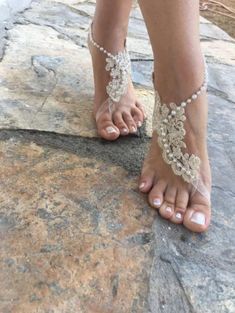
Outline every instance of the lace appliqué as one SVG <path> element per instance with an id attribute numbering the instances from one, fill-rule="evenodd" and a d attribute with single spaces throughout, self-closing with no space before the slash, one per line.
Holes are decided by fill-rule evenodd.
<path id="1" fill-rule="evenodd" d="M 114 104 L 119 102 L 122 96 L 126 93 L 128 86 L 129 81 L 129 77 L 131 73 L 131 61 L 125 44 L 124 50 L 114 55 L 106 50 L 101 46 L 93 39 L 92 28 L 92 22 L 89 29 L 88 38 L 93 45 L 103 53 L 107 55 L 106 60 L 106 68 L 105 66 L 106 71 L 110 72 L 111 80 L 106 87 L 106 91 L 109 97 L 104 104 L 108 103 L 110 114 Z"/>
<path id="2" fill-rule="evenodd" d="M 131 65 L 130 58 L 128 53 L 125 49 L 123 52 L 120 52 L 116 55 L 112 55 L 107 57 L 106 60 L 106 65 L 105 69 L 110 72 L 111 80 L 106 88 L 107 93 L 112 101 L 115 102 L 119 102 L 122 96 L 126 93 L 129 81 L 129 77 L 131 70 Z"/>
<path id="3" fill-rule="evenodd" d="M 163 158 L 167 164 L 171 165 L 172 170 L 176 175 L 181 176 L 185 181 L 189 183 L 193 183 L 197 181 L 199 174 L 199 170 L 201 161 L 199 157 L 193 154 L 184 153 L 183 150 L 187 148 L 184 140 L 186 133 L 184 126 L 184 121 L 186 120 L 185 111 L 184 107 L 178 106 L 174 103 L 170 103 L 168 107 L 166 104 L 161 104 L 160 97 L 156 91 L 156 99 L 155 110 L 154 114 L 155 118 L 154 125 L 155 123 L 155 128 L 158 134 L 158 141 L 159 145 L 162 149 L 162 154 Z"/>

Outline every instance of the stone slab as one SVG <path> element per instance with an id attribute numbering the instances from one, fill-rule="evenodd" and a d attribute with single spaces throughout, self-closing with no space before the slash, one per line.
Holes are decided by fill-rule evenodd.
<path id="1" fill-rule="evenodd" d="M 32 0 L 20 0 L 22 1 L 14 0 L 1 0 L 0 3 L 0 22 L 1 22 L 5 21 L 11 17 L 17 12 L 23 11 L 25 9 L 29 6 Z"/>
<path id="2" fill-rule="evenodd" d="M 7 53 L 0 66 L 0 78 L 1 82 L 0 93 L 1 97 L 0 108 L 3 113 L 0 117 L 1 128 L 33 129 L 90 137 L 97 137 L 96 129 L 92 114 L 93 85 L 91 61 L 86 46 L 87 29 L 90 21 L 89 14 L 81 13 L 88 6 L 75 9 L 57 2 L 53 7 L 48 1 L 32 3 L 32 8 L 19 17 L 14 27 L 8 33 Z M 146 123 L 146 134 L 151 135 L 151 118 L 153 107 L 153 92 L 144 89 L 140 84 L 137 88 L 137 93 L 145 106 L 149 117 Z"/>
<path id="3" fill-rule="evenodd" d="M 1 131 L 0 136 L 0 158 L 5 167 L 1 167 L 0 222 L 0 262 L 1 266 L 0 277 L 2 287 L 0 293 L 0 312 L 5 313 L 63 312 L 70 313 L 107 313 L 111 312 L 124 313 L 128 312 L 147 313 L 148 280 L 152 258 L 152 244 L 153 236 L 151 227 L 155 214 L 137 191 L 136 176 L 121 165 L 124 161 L 119 160 L 120 166 L 105 156 L 108 147 L 98 142 L 73 138 L 39 136 L 24 132 L 13 137 L 8 133 Z M 124 140 L 122 147 L 114 148 L 119 155 L 127 146 Z M 128 146 L 136 146 L 138 152 L 137 141 Z M 143 150 L 143 141 L 140 146 Z"/>
<path id="4" fill-rule="evenodd" d="M 91 62 L 86 46 L 87 30 L 94 11 L 94 2 L 76 1 L 65 2 L 52 1 L 33 1 L 31 9 L 18 16 L 14 27 L 8 31 L 7 42 L 4 38 L 4 52 L 7 48 L 7 53 L 0 65 L 0 78 L 1 82 L 0 93 L 1 98 L 0 107 L 2 113 L 0 117 L 0 127 L 10 129 L 33 129 L 89 137 L 97 137 L 96 129 L 92 115 L 93 88 Z M 135 7 L 132 12 L 129 25 L 128 46 L 132 60 L 133 80 L 136 86 L 138 96 L 144 104 L 148 118 L 144 130 L 145 134 L 150 137 L 152 133 L 152 115 L 154 103 L 151 78 L 152 64 L 152 52 L 147 33 L 139 8 Z M 218 83 L 220 91 L 227 95 L 232 102 L 234 98 L 234 84 L 230 77 L 234 71 L 234 68 L 227 70 L 227 65 L 234 65 L 233 52 L 235 48 L 235 43 L 223 32 L 212 24 L 201 19 L 202 47 L 209 65 L 210 80 L 209 84 L 212 90 L 218 90 Z M 221 83 L 224 78 L 223 72 L 226 72 L 226 83 Z"/>

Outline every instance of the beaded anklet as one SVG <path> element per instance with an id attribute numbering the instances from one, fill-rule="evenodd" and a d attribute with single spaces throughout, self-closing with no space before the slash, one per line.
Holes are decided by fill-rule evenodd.
<path id="1" fill-rule="evenodd" d="M 203 83 L 200 88 L 187 99 L 183 101 L 178 105 L 174 103 L 170 103 L 169 105 L 163 104 L 157 91 L 156 90 L 155 106 L 153 124 L 153 128 L 157 131 L 158 137 L 158 143 L 162 150 L 162 155 L 165 162 L 170 165 L 175 175 L 181 176 L 185 182 L 193 184 L 196 189 L 199 181 L 199 172 L 201 161 L 199 157 L 193 154 L 184 153 L 181 149 L 188 149 L 184 140 L 186 133 L 184 126 L 184 121 L 186 120 L 185 111 L 186 106 L 190 104 L 198 98 L 202 92 L 207 90 L 207 76 L 205 72 L 205 78 Z"/>
<path id="2" fill-rule="evenodd" d="M 107 99 L 109 106 L 109 110 L 111 111 L 112 106 L 120 101 L 121 97 L 126 93 L 128 86 L 129 81 L 129 77 L 131 73 L 131 64 L 129 55 L 126 48 L 122 51 L 114 55 L 101 46 L 94 40 L 92 32 L 92 23 L 90 26 L 88 39 L 94 46 L 107 56 L 106 61 L 106 68 L 105 66 L 106 71 L 110 72 L 111 80 L 106 87 L 106 91 L 108 95 L 108 99 Z"/>

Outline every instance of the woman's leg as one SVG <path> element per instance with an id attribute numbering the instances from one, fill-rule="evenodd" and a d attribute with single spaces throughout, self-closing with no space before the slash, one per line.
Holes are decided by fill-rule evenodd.
<path id="1" fill-rule="evenodd" d="M 144 115 L 141 106 L 137 101 L 131 79 L 129 79 L 129 84 L 127 90 L 110 115 L 107 105 L 104 110 L 99 111 L 99 109 L 103 103 L 107 100 L 108 96 L 106 91 L 106 87 L 110 81 L 110 72 L 105 70 L 107 56 L 90 42 L 89 47 L 92 55 L 95 89 L 94 113 L 97 118 L 97 111 L 98 113 L 97 126 L 98 132 L 102 137 L 108 140 L 114 140 L 120 136 L 118 135 L 126 135 L 129 133 L 135 133 L 139 125 L 140 127 L 144 119 Z M 92 27 L 93 39 L 101 46 L 110 53 L 115 54 L 124 50 L 124 45 L 127 34 L 128 23 L 132 2 L 132 0 L 96 0 L 96 9 Z"/>
<path id="2" fill-rule="evenodd" d="M 204 66 L 203 57 L 200 46 L 199 27 L 199 0 L 190 1 L 180 0 L 140 0 L 139 2 L 149 33 L 155 59 L 154 70 L 155 78 L 154 83 L 155 87 L 164 103 L 168 103 L 172 102 L 179 103 L 191 96 L 202 85 L 204 77 Z M 197 191 L 193 195 L 191 185 L 185 182 L 181 177 L 174 174 L 171 167 L 162 159 L 162 151 L 157 142 L 157 133 L 154 132 L 150 150 L 145 160 L 140 181 L 140 190 L 149 193 L 149 201 L 152 206 L 159 209 L 160 214 L 174 223 L 182 223 L 191 230 L 198 232 L 204 231 L 208 228 L 210 221 L 210 201 L 203 196 Z M 210 194 L 211 184 L 211 177 L 208 157 L 206 140 L 207 134 L 207 102 L 206 93 L 204 90 L 197 99 L 188 105 L 185 110 L 187 119 L 184 124 L 186 132 L 185 141 L 189 154 L 194 154 L 200 157 L 201 161 L 201 166 L 200 173 L 202 181 Z"/>

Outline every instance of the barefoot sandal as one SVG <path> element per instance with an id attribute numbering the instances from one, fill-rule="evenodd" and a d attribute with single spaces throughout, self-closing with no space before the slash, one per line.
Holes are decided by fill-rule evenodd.
<path id="1" fill-rule="evenodd" d="M 162 103 L 158 92 L 155 90 L 155 105 L 153 117 L 153 129 L 158 133 L 158 143 L 162 151 L 163 160 L 170 165 L 175 175 L 181 176 L 184 181 L 190 184 L 194 187 L 194 191 L 198 191 L 210 201 L 210 194 L 207 189 L 200 176 L 200 169 L 201 159 L 196 155 L 182 151 L 188 149 L 184 140 L 186 133 L 184 126 L 184 122 L 186 119 L 185 110 L 187 106 L 192 104 L 200 95 L 202 92 L 207 90 L 207 73 L 205 70 L 205 76 L 204 81 L 200 88 L 187 99 L 183 101 L 178 105 L 174 102 L 168 104 Z"/>
<path id="2" fill-rule="evenodd" d="M 110 72 L 111 81 L 107 84 L 106 91 L 108 95 L 108 99 L 102 104 L 96 114 L 96 120 L 98 120 L 102 113 L 107 110 L 107 105 L 110 115 L 114 108 L 115 104 L 118 104 L 122 97 L 127 91 L 130 76 L 131 72 L 131 63 L 130 58 L 128 52 L 126 48 L 126 42 L 125 40 L 124 50 L 116 54 L 115 55 L 107 51 L 101 46 L 93 39 L 92 29 L 92 25 L 91 23 L 89 31 L 88 39 L 90 43 L 106 55 L 106 68 L 105 66 L 106 71 Z"/>

